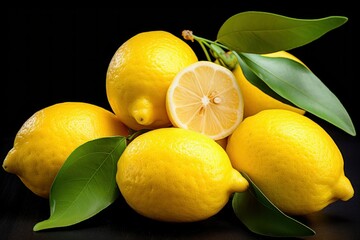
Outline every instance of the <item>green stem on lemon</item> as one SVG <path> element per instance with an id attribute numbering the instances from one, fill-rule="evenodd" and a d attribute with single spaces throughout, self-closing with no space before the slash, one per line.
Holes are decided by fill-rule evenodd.
<path id="1" fill-rule="evenodd" d="M 213 41 L 194 35 L 192 31 L 188 30 L 185 30 L 181 33 L 185 40 L 197 41 L 200 45 L 203 50 L 208 61 L 212 61 L 211 57 L 207 48 L 211 50 L 210 52 L 213 57 L 217 60 L 219 64 L 231 70 L 234 69 L 238 61 L 235 55 L 231 52 L 229 48 L 215 41 Z M 224 49 L 228 51 L 226 53 Z"/>
<path id="2" fill-rule="evenodd" d="M 127 143 L 127 145 L 133 140 L 140 135 L 144 133 L 149 131 L 151 129 L 142 129 L 137 131 L 133 131 L 126 137 Z"/>

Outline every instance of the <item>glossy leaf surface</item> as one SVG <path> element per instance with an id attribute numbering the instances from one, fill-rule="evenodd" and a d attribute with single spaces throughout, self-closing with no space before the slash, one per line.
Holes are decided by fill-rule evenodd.
<path id="1" fill-rule="evenodd" d="M 95 215 L 108 206 L 119 196 L 119 190 L 116 183 L 116 178 L 117 162 L 126 146 L 126 138 L 120 136 L 95 139 L 80 146 L 72 152 L 58 173 L 53 183 L 51 190 L 49 199 L 50 205 L 50 218 L 36 224 L 33 229 L 35 231 L 51 228 L 69 226 L 85 220 Z"/>
<path id="2" fill-rule="evenodd" d="M 315 235 L 315 231 L 299 221 L 287 215 L 277 208 L 261 191 L 251 180 L 247 174 L 243 173 L 242 174 L 249 182 L 249 188 L 244 192 L 234 194 L 232 201 L 232 205 L 234 212 L 236 215 L 248 229 L 255 233 L 262 235 L 274 237 L 302 237 Z"/>
<path id="3" fill-rule="evenodd" d="M 220 28 L 217 35 L 217 41 L 226 46 L 231 50 L 238 52 L 255 53 L 268 53 L 283 50 L 290 50 L 307 44 L 319 38 L 328 32 L 339 27 L 349 20 L 342 16 L 332 16 L 316 19 L 299 19 L 266 12 L 252 11 L 247 11 L 236 14 L 226 20 Z"/>
<path id="4" fill-rule="evenodd" d="M 326 86 L 322 81 L 305 66 L 295 61 L 285 58 L 264 57 L 258 54 L 251 54 L 241 53 L 239 60 L 241 66 L 248 69 L 244 71 L 246 78 L 255 85 L 261 87 L 262 85 L 256 82 L 260 82 L 257 78 L 261 79 L 269 88 L 280 96 L 288 101 L 312 114 L 329 122 L 343 130 L 352 136 L 356 135 L 355 129 L 351 119 L 347 111 L 340 101 Z M 266 86 L 261 89 L 274 97 L 274 94 L 266 90 Z"/>

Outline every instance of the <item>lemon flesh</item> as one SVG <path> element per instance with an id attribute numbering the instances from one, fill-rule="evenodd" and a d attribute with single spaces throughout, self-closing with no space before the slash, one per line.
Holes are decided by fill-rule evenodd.
<path id="1" fill-rule="evenodd" d="M 230 135 L 242 120 L 244 107 L 242 95 L 236 79 L 233 73 L 226 68 L 210 61 L 200 61 L 190 65 L 177 74 L 168 89 L 166 99 L 166 105 L 168 114 L 171 121 L 174 126 L 199 132 L 208 136 L 213 139 L 217 140 L 225 138 Z"/>

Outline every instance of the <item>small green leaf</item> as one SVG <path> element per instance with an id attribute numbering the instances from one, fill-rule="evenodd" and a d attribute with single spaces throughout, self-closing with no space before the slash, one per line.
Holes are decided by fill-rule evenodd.
<path id="1" fill-rule="evenodd" d="M 53 183 L 51 190 L 49 199 L 50 207 L 50 218 L 36 224 L 32 229 L 36 231 L 58 227 L 63 227 L 75 224 L 85 220 L 95 215 L 115 201 L 120 194 L 116 182 L 117 162 L 126 147 L 126 138 L 122 136 L 115 136 L 96 139 L 88 142 L 80 146 L 71 153 L 59 171 Z"/>
<path id="2" fill-rule="evenodd" d="M 250 231 L 262 235 L 274 237 L 303 237 L 315 235 L 315 231 L 309 227 L 295 219 L 287 215 L 277 208 L 261 191 L 251 180 L 249 176 L 244 173 L 241 174 L 249 181 L 249 188 L 244 192 L 234 194 L 232 201 L 232 206 L 235 214 Z"/>
<path id="3" fill-rule="evenodd" d="M 256 53 L 260 54 L 274 52 L 281 50 L 290 50 L 307 44 L 319 38 L 328 32 L 343 25 L 348 19 L 342 16 L 332 16 L 316 19 L 301 19 L 293 18 L 266 12 L 248 11 L 236 14 L 225 21 L 218 31 L 217 41 L 237 52 Z"/>
<path id="4" fill-rule="evenodd" d="M 334 125 L 351 135 L 355 137 L 356 133 L 355 128 L 347 111 L 337 97 L 304 65 L 290 59 L 277 57 L 267 57 L 256 54 L 241 53 L 237 54 L 239 62 L 242 68 L 245 69 L 244 73 L 247 79 L 253 84 L 268 94 L 275 97 L 274 92 L 283 98 L 297 106 Z M 261 81 L 266 82 L 267 88 Z"/>

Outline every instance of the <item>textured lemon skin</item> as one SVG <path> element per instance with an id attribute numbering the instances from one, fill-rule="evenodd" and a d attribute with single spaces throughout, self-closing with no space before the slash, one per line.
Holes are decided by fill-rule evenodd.
<path id="1" fill-rule="evenodd" d="M 47 107 L 36 112 L 28 119 L 25 122 L 15 136 L 14 144 L 12 148 L 8 153 L 2 165 L 6 172 L 15 174 L 20 178 L 24 185 L 37 195 L 48 199 L 51 185 L 57 173 L 66 159 L 75 148 L 88 141 L 96 138 L 117 135 L 128 136 L 128 128 L 111 112 L 98 106 L 87 103 L 79 102 L 62 102 Z"/>
<path id="2" fill-rule="evenodd" d="M 106 92 L 109 103 L 115 114 L 119 117 L 121 121 L 134 130 L 149 129 L 171 126 L 171 123 L 167 115 L 165 104 L 166 92 L 172 80 L 179 71 L 185 67 L 193 63 L 198 61 L 196 54 L 186 42 L 171 33 L 164 31 L 149 31 L 140 33 L 130 38 L 119 47 L 113 56 L 108 67 L 106 77 Z"/>
<path id="3" fill-rule="evenodd" d="M 275 205 L 288 214 L 302 215 L 320 211 L 331 203 L 337 200 L 349 200 L 354 194 L 354 190 L 349 180 L 344 174 L 344 163 L 342 155 L 336 144 L 324 129 L 307 117 L 288 110 L 278 109 L 271 109 L 262 111 L 245 119 L 228 139 L 226 150 L 234 167 L 241 172 L 245 172 Z"/>
<path id="4" fill-rule="evenodd" d="M 179 128 L 161 128 L 144 133 L 133 140 L 127 147 L 118 161 L 116 180 L 120 190 L 126 201 L 135 211 L 142 215 L 155 220 L 171 222 L 191 222 L 206 219 L 214 215 L 221 210 L 228 201 L 230 196 L 234 192 L 240 192 L 247 189 L 248 183 L 239 172 L 234 169 L 224 149 L 212 139 L 198 132 Z"/>
<path id="5" fill-rule="evenodd" d="M 270 96 L 263 92 L 255 86 L 250 83 L 245 77 L 239 64 L 237 64 L 233 72 L 237 79 L 243 96 L 244 102 L 244 118 L 254 115 L 262 110 L 269 109 L 284 109 L 296 112 L 303 115 L 306 114 L 304 110 L 290 105 L 282 102 Z M 274 53 L 264 54 L 264 56 L 273 57 L 284 57 L 296 61 L 305 65 L 302 61 L 290 53 L 285 51 L 279 51 Z"/>

